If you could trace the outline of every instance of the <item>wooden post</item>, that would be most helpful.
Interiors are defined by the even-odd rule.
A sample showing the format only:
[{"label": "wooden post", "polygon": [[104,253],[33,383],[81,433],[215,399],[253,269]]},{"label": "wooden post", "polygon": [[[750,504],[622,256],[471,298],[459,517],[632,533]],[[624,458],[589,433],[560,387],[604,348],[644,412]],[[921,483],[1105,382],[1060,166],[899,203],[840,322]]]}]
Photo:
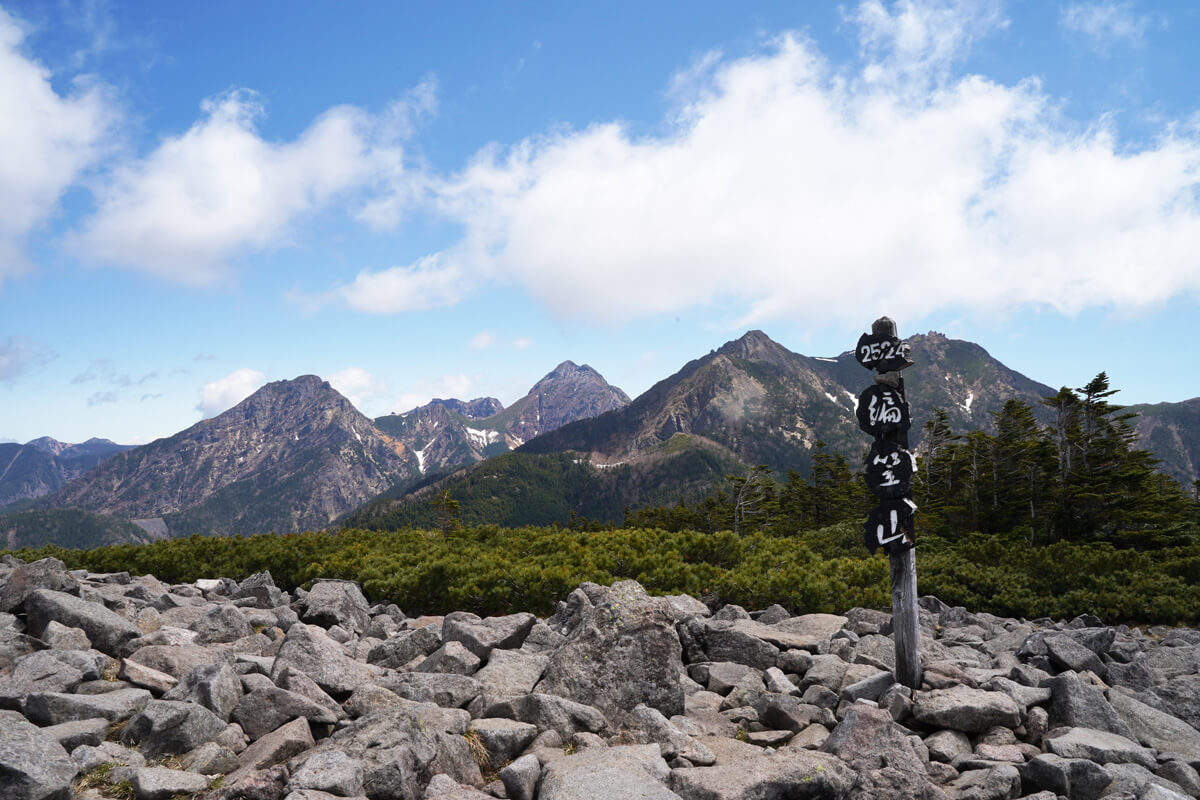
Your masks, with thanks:
[{"label": "wooden post", "polygon": [[896,678],[898,682],[914,690],[920,688],[922,676],[919,635],[915,551],[911,549],[890,555],[890,569],[893,617],[893,631],[896,661]]},{"label": "wooden post", "polygon": [[920,688],[922,676],[912,513],[917,509],[912,500],[911,481],[916,464],[909,452],[908,428],[910,423],[902,371],[914,363],[908,359],[907,345],[898,339],[894,321],[884,316],[873,323],[871,333],[861,337],[854,353],[863,366],[876,372],[875,383],[860,396],[856,413],[861,429],[875,438],[864,474],[868,485],[881,501],[864,526],[865,543],[872,552],[882,546],[889,555],[893,616],[893,633],[896,659],[895,677],[898,682],[914,690]]}]

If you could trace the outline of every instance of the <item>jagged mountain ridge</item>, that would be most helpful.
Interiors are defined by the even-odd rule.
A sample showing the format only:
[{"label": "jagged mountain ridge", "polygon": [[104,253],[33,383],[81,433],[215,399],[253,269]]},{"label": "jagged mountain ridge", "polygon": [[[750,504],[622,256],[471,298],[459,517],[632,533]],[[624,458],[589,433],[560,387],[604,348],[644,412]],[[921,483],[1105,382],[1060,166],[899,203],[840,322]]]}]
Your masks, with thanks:
[{"label": "jagged mountain ridge", "polygon": [[406,445],[417,456],[420,472],[435,475],[506,452],[543,433],[554,430],[569,422],[590,417],[629,404],[629,398],[622,390],[610,384],[591,366],[564,361],[535,384],[526,395],[505,409],[495,398],[479,398],[469,401],[437,399],[403,414],[388,415],[374,420],[378,427]]},{"label": "jagged mountain ridge", "polygon": [[417,475],[416,457],[401,443],[387,436],[326,382],[311,374],[294,379],[269,383],[231,409],[171,436],[117,455],[36,504],[41,508],[74,508],[128,518],[164,518],[173,535],[196,532],[225,534],[321,527],[395,483]]},{"label": "jagged mountain ridge", "polygon": [[[831,359],[795,354],[756,329],[683,366],[677,373],[659,382],[624,407],[569,424],[531,440],[507,457],[465,468],[434,485],[471,504],[494,510],[497,518],[479,519],[478,509],[469,511],[470,521],[512,524],[543,524],[550,509],[565,523],[564,509],[595,519],[620,521],[624,508],[663,502],[660,498],[694,496],[723,482],[727,475],[766,463],[780,476],[788,469],[807,474],[819,440],[856,463],[869,445],[854,416],[858,394],[873,381],[849,351]],[[913,419],[913,444],[919,444],[920,428],[935,406],[944,408],[958,431],[994,427],[993,413],[1010,397],[1019,397],[1043,413],[1039,400],[1054,390],[1005,367],[980,346],[933,333],[909,337],[915,364],[906,374]],[[373,527],[389,524],[428,524],[430,486],[413,496],[390,492],[344,519],[347,525]],[[546,458],[570,453],[570,480],[553,475]],[[608,502],[597,503],[584,492],[602,492]]]},{"label": "jagged mountain ridge", "polygon": [[[699,436],[722,445],[747,464],[767,464],[775,470],[808,470],[816,442],[821,441],[855,461],[866,447],[866,437],[858,430],[854,415],[858,394],[872,382],[871,373],[861,367],[849,351],[835,358],[815,358],[794,353],[756,329],[685,365],[681,370],[650,388],[626,407],[590,420],[573,423],[529,443],[520,450],[534,454],[570,450],[590,454],[595,463],[613,463],[635,458],[665,445],[676,434]],[[957,430],[992,429],[993,415],[1009,397],[1017,397],[1040,409],[1039,401],[1054,390],[1005,367],[980,346],[934,333],[909,337],[915,366],[906,372],[906,387],[912,410],[914,447],[919,441],[921,428],[934,406],[945,408]]]},{"label": "jagged mountain ridge", "polygon": [[106,439],[94,438],[79,444],[64,443],[47,436],[32,440],[24,444],[8,443],[0,444],[0,507],[43,496],[59,489],[69,481],[116,454],[133,447],[117,444]]}]

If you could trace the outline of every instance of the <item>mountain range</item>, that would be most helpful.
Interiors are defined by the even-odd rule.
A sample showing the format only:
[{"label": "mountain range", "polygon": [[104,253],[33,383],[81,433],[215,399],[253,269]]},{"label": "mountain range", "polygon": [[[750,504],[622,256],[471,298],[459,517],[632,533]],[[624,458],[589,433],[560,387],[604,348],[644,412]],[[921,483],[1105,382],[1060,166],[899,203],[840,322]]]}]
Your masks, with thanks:
[{"label": "mountain range", "polygon": [[108,458],[132,447],[115,443],[106,439],[94,438],[79,444],[64,443],[49,437],[40,437],[24,444],[12,443],[0,443],[0,508],[18,501],[33,499],[60,489],[70,480],[81,475]]},{"label": "mountain range", "polygon": [[[34,476],[21,478],[21,489],[7,488],[19,508],[49,514],[71,508],[135,521],[148,536],[320,529],[339,521],[352,525],[421,522],[429,513],[429,494],[440,488],[473,486],[479,520],[501,524],[564,521],[571,512],[601,519],[618,519],[624,507],[670,502],[672,498],[704,491],[726,475],[765,463],[781,476],[787,469],[806,473],[818,441],[857,463],[868,442],[853,417],[858,394],[871,383],[871,375],[847,352],[836,357],[808,357],[789,350],[755,330],[685,365],[632,401],[592,368],[564,361],[507,409],[495,398],[439,399],[407,412],[369,419],[316,375],[268,384],[224,414],[200,421],[180,434],[130,449],[93,439],[84,445],[0,445],[0,487],[17,487],[8,474]],[[913,445],[919,447],[920,429],[933,407],[945,408],[954,430],[993,429],[993,416],[1011,396],[1027,401],[1046,422],[1046,411],[1039,401],[1056,390],[1004,366],[978,345],[933,332],[908,338],[914,366],[905,373],[913,420]],[[1141,443],[1162,459],[1161,469],[1189,485],[1200,466],[1200,399],[1133,408]],[[62,471],[13,473],[13,464],[73,462],[92,457],[97,465],[67,477]],[[33,539],[27,517],[21,541]]]}]

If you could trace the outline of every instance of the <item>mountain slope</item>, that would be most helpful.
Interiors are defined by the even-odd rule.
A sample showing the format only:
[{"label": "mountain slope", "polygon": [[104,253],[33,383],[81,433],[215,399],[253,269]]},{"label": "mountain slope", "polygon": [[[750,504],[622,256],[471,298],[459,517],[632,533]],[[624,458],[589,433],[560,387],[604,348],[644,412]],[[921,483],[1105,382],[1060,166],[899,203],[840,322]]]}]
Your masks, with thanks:
[{"label": "mountain slope", "polygon": [[59,489],[69,481],[116,454],[132,448],[104,439],[93,438],[79,445],[60,442],[50,437],[40,437],[23,445],[11,443],[0,444],[0,508],[18,501],[37,498]]},{"label": "mountain slope", "polygon": [[593,368],[566,360],[537,382],[526,395],[505,409],[495,398],[480,398],[469,401],[437,399],[406,413],[388,415],[374,420],[378,427],[402,443],[416,455],[420,472],[429,475],[438,475],[507,451],[544,432],[554,430],[569,422],[590,417],[628,404],[629,398],[623,391],[611,385]]},{"label": "mountain slope", "polygon": [[461,469],[440,482],[423,487],[399,499],[383,496],[338,521],[345,527],[390,530],[406,527],[433,528],[438,524],[437,513],[432,501],[437,493],[447,489],[460,504],[462,523],[469,525],[492,524],[506,526],[568,524],[572,515],[602,522],[621,522],[625,509],[672,504],[682,498],[700,497],[729,472],[739,471],[741,464],[722,447],[701,441],[681,441],[690,438],[679,434],[665,450],[632,463],[601,467],[573,452],[534,454],[513,451]]},{"label": "mountain slope", "polygon": [[[786,349],[760,331],[750,331],[659,382],[624,408],[587,421],[573,423],[527,444],[522,451],[542,453],[569,450],[591,453],[598,462],[627,459],[660,445],[677,433],[695,434],[720,443],[748,464],[766,463],[778,472],[789,469],[808,471],[815,442],[822,440],[854,462],[869,443],[853,418],[858,394],[872,382],[871,373],[861,367],[849,351],[835,358],[809,358]],[[904,373],[912,410],[914,446],[933,406],[945,408],[957,430],[989,429],[993,422],[990,412],[999,410],[1007,398],[1016,396],[1040,408],[1038,400],[1054,391],[1009,369],[977,345],[932,333],[909,337],[915,365]]]},{"label": "mountain slope", "polygon": [[1200,478],[1200,397],[1181,402],[1129,406],[1126,410],[1141,415],[1134,421],[1138,446],[1151,451],[1161,462],[1159,469],[1179,481],[1190,492],[1195,481]]},{"label": "mountain slope", "polygon": [[157,538],[128,520],[74,509],[55,509],[51,510],[27,511],[0,515],[0,549],[13,550],[26,547],[41,547],[47,545],[85,549],[114,544],[143,544]]},{"label": "mountain slope", "polygon": [[417,474],[416,459],[402,444],[385,435],[328,384],[314,375],[267,384],[235,407],[175,435],[117,455],[38,503],[41,508],[75,508],[129,518],[163,517],[173,535],[196,532],[222,534],[321,527],[397,482]]}]

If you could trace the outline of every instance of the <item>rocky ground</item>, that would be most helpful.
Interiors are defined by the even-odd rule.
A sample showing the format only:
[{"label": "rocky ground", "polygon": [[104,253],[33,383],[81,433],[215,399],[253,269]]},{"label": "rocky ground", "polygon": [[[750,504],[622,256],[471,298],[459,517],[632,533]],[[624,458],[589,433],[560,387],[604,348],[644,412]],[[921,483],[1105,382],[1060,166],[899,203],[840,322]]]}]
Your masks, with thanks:
[{"label": "rocky ground", "polygon": [[469,613],[411,618],[396,606],[371,606],[354,583],[320,580],[307,592],[284,593],[265,572],[239,583],[223,578],[170,587],[151,577],[67,571],[53,558],[26,565],[9,557],[0,562],[0,799],[131,798],[138,800],[306,800],[419,798],[545,800],[791,800],[802,798],[1122,799],[1159,800],[1200,796],[1200,630],[1108,627],[1092,617],[1063,622],[1004,619],[922,598],[924,685],[916,692],[894,683],[890,615],[870,609],[793,616],[778,605],[753,613],[732,605],[713,611],[689,596],[654,598],[632,581],[578,587],[548,620],[524,613],[483,619]]}]

